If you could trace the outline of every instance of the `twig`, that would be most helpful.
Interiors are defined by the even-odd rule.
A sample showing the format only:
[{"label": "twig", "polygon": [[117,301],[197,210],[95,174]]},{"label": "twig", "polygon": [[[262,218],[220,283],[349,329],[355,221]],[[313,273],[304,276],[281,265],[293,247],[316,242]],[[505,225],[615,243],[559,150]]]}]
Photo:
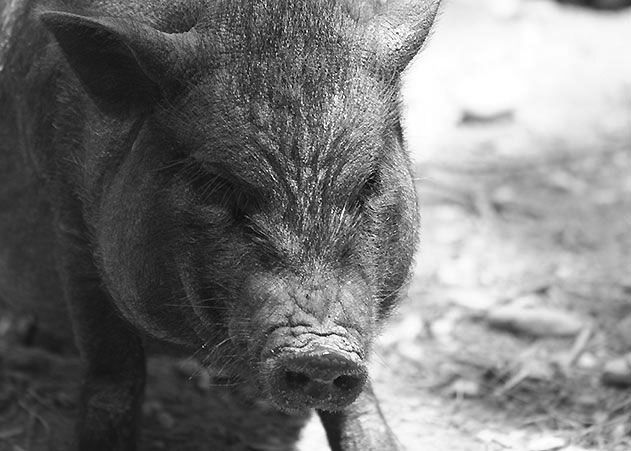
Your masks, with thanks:
[{"label": "twig", "polygon": [[592,326],[587,326],[582,330],[576,338],[569,354],[566,359],[562,362],[562,366],[565,372],[566,371],[573,366],[584,352],[588,344],[593,332]]}]

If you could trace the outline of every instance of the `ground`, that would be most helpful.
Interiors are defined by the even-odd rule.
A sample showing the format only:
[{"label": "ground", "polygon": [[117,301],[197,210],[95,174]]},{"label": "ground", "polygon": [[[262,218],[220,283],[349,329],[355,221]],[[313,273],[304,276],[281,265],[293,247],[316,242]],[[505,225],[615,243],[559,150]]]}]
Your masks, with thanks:
[{"label": "ground", "polygon": [[[541,0],[452,0],[446,4],[428,45],[407,74],[404,95],[406,134],[414,160],[422,210],[421,246],[408,297],[384,330],[372,362],[372,377],[386,414],[404,448],[410,451],[580,450],[619,451],[631,450],[631,377],[623,359],[631,350],[631,59],[631,12],[598,13]],[[144,408],[143,450],[288,450],[298,425],[268,410],[265,405],[229,405],[218,382],[191,363],[162,358],[151,360],[149,387]],[[75,396],[80,375],[77,360],[31,350],[4,347],[1,352],[0,451],[67,450],[76,405]],[[316,418],[311,419],[296,447],[300,451],[326,450],[324,434]],[[259,412],[246,424],[243,411]],[[10,320],[0,318],[0,335]]]}]

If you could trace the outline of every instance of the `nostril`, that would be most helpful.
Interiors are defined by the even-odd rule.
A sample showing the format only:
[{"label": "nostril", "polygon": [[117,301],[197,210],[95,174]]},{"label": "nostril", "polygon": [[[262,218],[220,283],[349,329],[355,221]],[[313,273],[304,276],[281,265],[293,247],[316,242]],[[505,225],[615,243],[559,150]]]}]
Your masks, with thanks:
[{"label": "nostril", "polygon": [[367,378],[367,372],[364,364],[352,355],[348,355],[342,352],[334,352],[326,349],[321,352],[280,352],[266,362],[270,367],[268,386],[272,400],[276,402],[279,407],[292,409],[303,408],[338,409],[349,404],[355,400],[361,391]]},{"label": "nostril", "polygon": [[298,372],[292,371],[285,371],[285,381],[288,388],[294,390],[302,389],[307,386],[310,381],[310,379],[306,374]]},{"label": "nostril", "polygon": [[356,389],[362,382],[361,378],[356,376],[348,375],[341,375],[334,379],[333,383],[336,388],[346,391],[350,391]]}]

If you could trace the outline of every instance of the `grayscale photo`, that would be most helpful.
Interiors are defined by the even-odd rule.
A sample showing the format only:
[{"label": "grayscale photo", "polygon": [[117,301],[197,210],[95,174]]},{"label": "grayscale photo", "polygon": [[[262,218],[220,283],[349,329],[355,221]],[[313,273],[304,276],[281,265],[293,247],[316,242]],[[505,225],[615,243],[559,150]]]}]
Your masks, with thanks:
[{"label": "grayscale photo", "polygon": [[0,0],[0,451],[631,451],[631,0]]}]

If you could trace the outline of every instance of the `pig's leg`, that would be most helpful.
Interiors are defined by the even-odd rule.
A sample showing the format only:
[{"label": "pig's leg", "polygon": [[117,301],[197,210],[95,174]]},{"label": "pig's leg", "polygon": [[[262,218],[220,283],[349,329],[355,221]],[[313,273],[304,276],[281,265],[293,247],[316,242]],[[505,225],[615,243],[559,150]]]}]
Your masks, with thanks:
[{"label": "pig's leg", "polygon": [[368,382],[363,391],[355,402],[341,411],[335,412],[317,411],[325,428],[332,451],[395,451],[400,449],[394,436],[386,422],[380,409],[379,404]]},{"label": "pig's leg", "polygon": [[78,422],[78,450],[83,451],[134,451],[136,447],[139,415],[145,381],[145,359],[141,340],[114,310],[108,295],[103,291],[102,282],[94,265],[86,243],[81,238],[81,234],[66,229],[60,234],[61,250],[60,267],[65,293],[71,313],[76,340],[85,368]]}]

